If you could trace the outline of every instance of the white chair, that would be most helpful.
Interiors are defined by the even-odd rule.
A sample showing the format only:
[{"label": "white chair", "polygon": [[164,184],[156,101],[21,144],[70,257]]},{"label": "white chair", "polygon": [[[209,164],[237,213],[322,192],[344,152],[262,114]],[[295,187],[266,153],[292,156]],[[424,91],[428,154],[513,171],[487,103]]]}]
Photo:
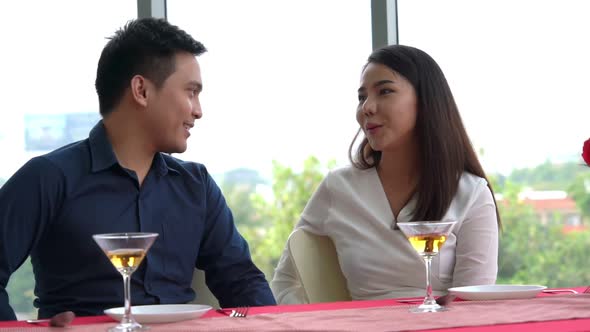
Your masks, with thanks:
[{"label": "white chair", "polygon": [[336,250],[332,241],[329,237],[316,235],[300,229],[293,232],[288,239],[288,245],[293,263],[295,269],[303,287],[309,303],[344,301],[352,300],[348,290],[346,280],[340,267]]},{"label": "white chair", "polygon": [[216,298],[209,289],[206,284],[205,279],[205,274],[203,270],[195,269],[193,274],[192,287],[196,294],[196,299],[190,303],[197,304],[204,304],[212,306],[214,308],[220,308],[218,300]]}]

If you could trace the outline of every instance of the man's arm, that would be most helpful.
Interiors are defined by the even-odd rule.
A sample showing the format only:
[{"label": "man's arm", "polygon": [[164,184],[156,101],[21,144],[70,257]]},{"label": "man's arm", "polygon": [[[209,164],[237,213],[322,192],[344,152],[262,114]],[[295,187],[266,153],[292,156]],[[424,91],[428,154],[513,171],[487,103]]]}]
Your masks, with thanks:
[{"label": "man's arm", "polygon": [[13,175],[0,189],[0,320],[12,320],[16,319],[15,313],[10,306],[6,286],[12,273],[22,265],[39,239],[49,221],[54,217],[57,212],[63,193],[63,175],[52,163],[42,157],[38,157],[31,160]]},{"label": "man's arm", "polygon": [[218,300],[222,307],[273,305],[276,303],[264,274],[252,263],[248,245],[235,226],[232,215],[218,186],[203,167],[201,170],[206,188],[207,206],[205,230],[196,267],[205,271],[207,285]]}]

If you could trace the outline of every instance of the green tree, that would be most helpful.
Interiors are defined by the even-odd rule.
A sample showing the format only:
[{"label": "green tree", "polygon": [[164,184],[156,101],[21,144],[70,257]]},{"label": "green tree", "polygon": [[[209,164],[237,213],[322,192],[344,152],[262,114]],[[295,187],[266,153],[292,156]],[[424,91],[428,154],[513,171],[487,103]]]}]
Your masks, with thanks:
[{"label": "green tree", "polygon": [[499,203],[499,208],[504,228],[500,238],[498,283],[519,284],[541,284],[550,287],[567,287],[585,285],[590,284],[590,270],[579,267],[587,265],[587,251],[590,246],[590,232],[563,233],[563,225],[557,223],[541,224],[532,208],[519,201],[517,197],[521,187],[508,181],[503,194],[503,198]]},{"label": "green tree", "polygon": [[[529,247],[535,241],[529,241],[531,234],[537,233],[539,224],[535,215],[531,207],[523,204],[517,200],[521,187],[512,183],[506,181],[503,193],[503,198],[497,202],[503,226],[503,231],[500,235],[499,250],[498,282],[503,283],[510,283],[514,276],[525,267],[525,260],[527,253],[531,251]],[[527,238],[527,242],[522,240]]]},{"label": "green tree", "polygon": [[501,193],[505,190],[506,177],[500,174],[489,174],[491,175],[487,175],[488,181],[489,181],[494,192],[495,193]]},{"label": "green tree", "polygon": [[252,228],[244,231],[245,238],[247,234],[250,243],[253,259],[266,275],[268,279],[272,278],[272,274],[285,246],[286,242],[307,202],[324,177],[328,169],[332,168],[335,164],[332,160],[324,166],[316,157],[310,157],[304,161],[303,170],[299,172],[273,161],[273,180],[272,185],[273,199],[269,201],[260,194],[254,194],[253,199],[254,207],[262,220],[266,220],[271,227],[264,229]]},{"label": "green tree", "polygon": [[584,217],[590,218],[590,172],[586,172],[578,175],[568,189],[568,195],[573,198],[581,212]]},{"label": "green tree", "polygon": [[7,286],[7,291],[9,295],[10,304],[14,311],[18,313],[22,317],[31,317],[36,316],[36,309],[33,305],[34,295],[34,287],[35,285],[31,262],[29,258],[20,268],[13,273]]},{"label": "green tree", "polygon": [[533,168],[514,169],[506,179],[508,181],[523,186],[527,186],[537,190],[565,190],[569,185],[575,181],[577,175],[585,172],[584,168],[580,166],[579,162],[570,162],[555,164],[548,161]]},{"label": "green tree", "polygon": [[224,174],[221,189],[231,210],[237,226],[242,231],[248,232],[246,229],[250,227],[262,227],[266,226],[264,221],[256,211],[252,202],[252,196],[256,191],[258,185],[265,183],[264,179],[262,179],[257,171],[243,168],[230,171]]}]

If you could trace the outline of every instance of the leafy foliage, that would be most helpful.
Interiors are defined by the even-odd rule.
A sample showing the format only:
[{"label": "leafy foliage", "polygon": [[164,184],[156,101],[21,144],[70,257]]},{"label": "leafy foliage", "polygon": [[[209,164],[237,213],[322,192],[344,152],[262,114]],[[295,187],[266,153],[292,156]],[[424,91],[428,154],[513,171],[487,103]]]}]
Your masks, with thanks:
[{"label": "leafy foliage", "polygon": [[257,191],[257,186],[265,183],[256,170],[242,169],[236,169],[225,174],[223,181],[221,185],[221,189],[224,194],[226,200],[231,209],[237,224],[242,227],[262,227],[266,226],[264,221],[257,212],[251,202],[251,196]]},{"label": "leafy foliage", "polygon": [[514,169],[508,177],[499,176],[499,180],[503,182],[507,181],[517,185],[526,186],[536,190],[565,190],[576,180],[576,176],[587,173],[587,169],[581,166],[579,162],[571,162],[556,164],[547,161],[533,168]]},{"label": "leafy foliage", "polygon": [[584,174],[580,174],[576,177],[574,181],[568,188],[568,192],[569,196],[573,198],[581,212],[583,216],[590,219],[590,171]]},{"label": "leafy foliage", "polygon": [[504,193],[504,199],[500,202],[499,207],[504,227],[500,240],[498,283],[521,284],[541,284],[550,287],[570,287],[590,284],[590,270],[579,267],[587,266],[587,258],[586,253],[590,245],[590,231],[568,233],[564,233],[562,225],[554,223],[542,225],[531,207],[519,202],[517,196],[521,188],[507,181]]},{"label": "leafy foliage", "polygon": [[12,274],[7,287],[7,291],[10,296],[10,304],[14,311],[23,317],[31,317],[36,316],[36,308],[33,307],[34,293],[33,291],[35,283],[30,259],[28,259],[19,269]]},{"label": "leafy foliage", "polygon": [[[272,187],[273,199],[269,200],[259,194],[253,194],[252,202],[261,219],[266,221],[264,225],[272,225],[267,229],[257,229],[244,232],[252,246],[251,250],[253,259],[265,273],[268,279],[272,278],[273,270],[281,255],[287,240],[307,202],[322,180],[327,170],[333,167],[334,162],[329,162],[325,168],[316,157],[311,157],[304,161],[303,171],[297,173],[292,169],[275,162],[273,164],[273,180]],[[257,238],[256,235],[262,236]]]}]

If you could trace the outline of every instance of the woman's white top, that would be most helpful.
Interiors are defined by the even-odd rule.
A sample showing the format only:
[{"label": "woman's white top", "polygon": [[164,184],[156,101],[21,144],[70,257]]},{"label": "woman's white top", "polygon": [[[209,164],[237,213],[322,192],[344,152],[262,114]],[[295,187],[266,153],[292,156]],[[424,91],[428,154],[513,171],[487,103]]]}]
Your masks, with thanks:
[{"label": "woman's white top", "polygon": [[[400,230],[393,230],[394,217],[376,169],[359,170],[352,166],[331,171],[325,178],[307,204],[295,229],[302,229],[316,234],[329,236],[334,243],[342,270],[352,299],[358,300],[421,296],[425,294],[426,279],[424,262]],[[443,220],[458,220],[438,255],[432,259],[432,288],[435,295],[444,294],[449,287],[471,285],[492,284],[496,282],[498,250],[498,226],[494,201],[485,179],[466,172],[461,175],[457,192]],[[306,303],[306,298],[291,261],[289,249],[285,248],[271,283],[271,288],[278,303]],[[411,221],[411,213],[416,203],[416,195],[401,209],[397,222]]]}]

